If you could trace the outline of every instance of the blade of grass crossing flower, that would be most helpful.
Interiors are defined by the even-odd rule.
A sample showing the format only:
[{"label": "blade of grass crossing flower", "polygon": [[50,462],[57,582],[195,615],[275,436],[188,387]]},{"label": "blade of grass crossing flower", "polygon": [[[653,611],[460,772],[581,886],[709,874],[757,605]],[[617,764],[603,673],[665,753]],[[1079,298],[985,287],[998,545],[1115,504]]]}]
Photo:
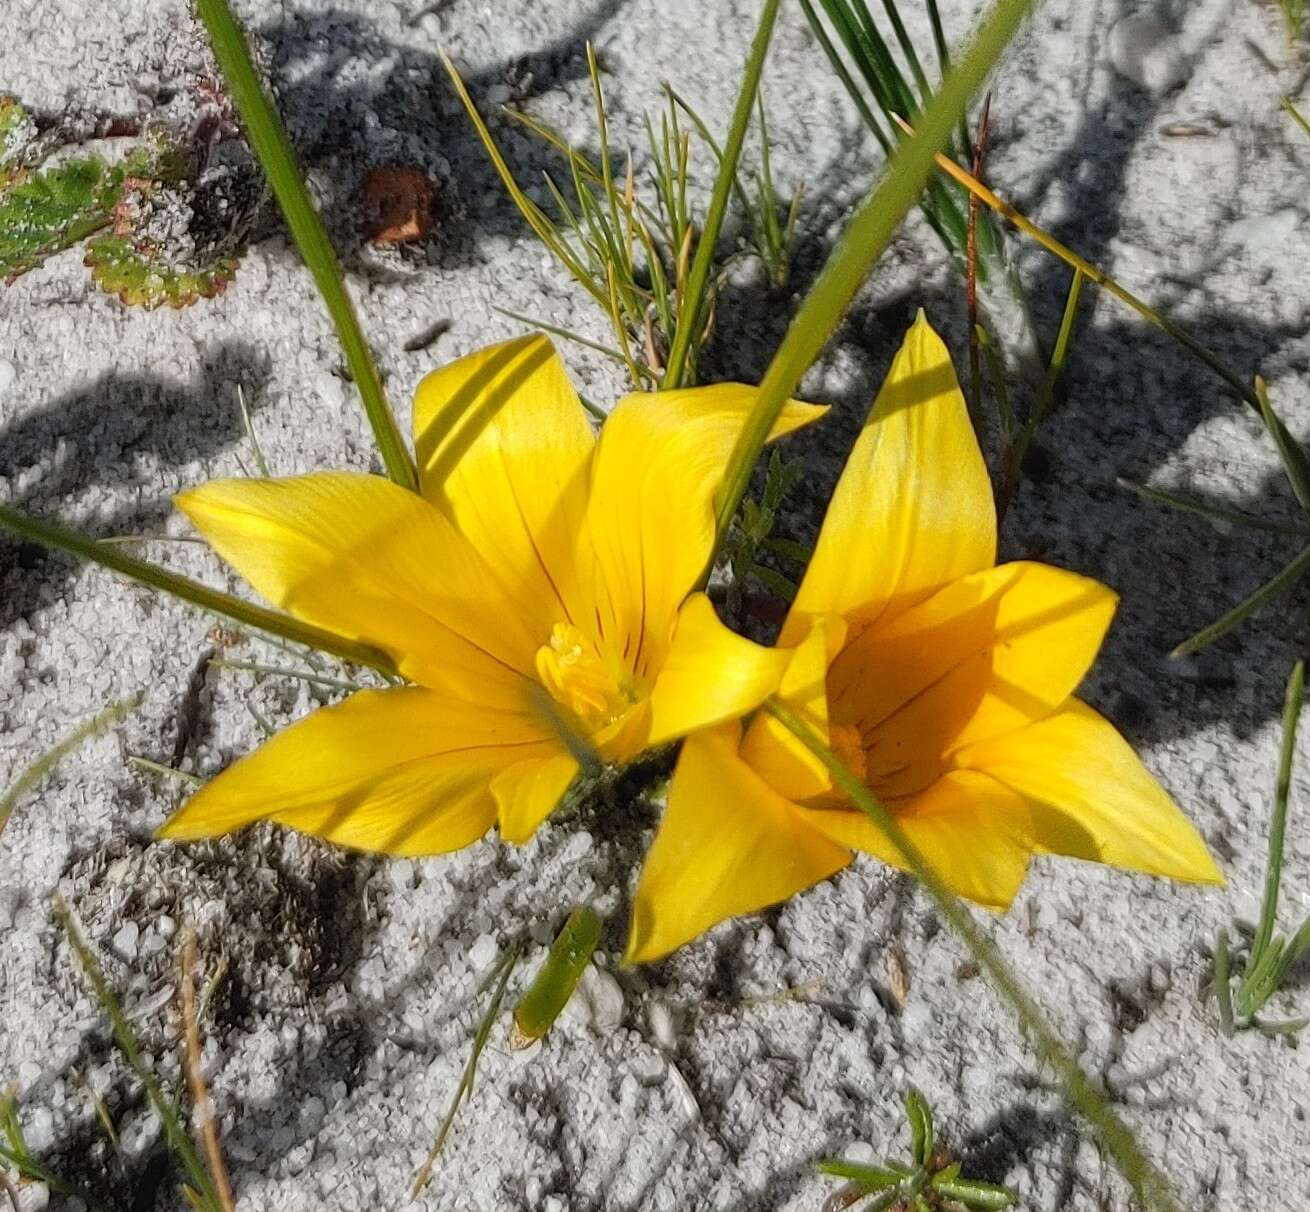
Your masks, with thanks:
[{"label": "blade of grass crossing flower", "polygon": [[872,265],[879,258],[929,178],[938,149],[949,139],[952,127],[1004,51],[1035,0],[998,0],[978,29],[975,40],[922,113],[916,134],[903,142],[892,157],[882,181],[859,208],[795,316],[764,377],[755,409],[747,420],[732,452],[716,505],[717,543],[702,579],[707,580],[730,523],[745,492],[753,466],[782,407],[829,338]]},{"label": "blade of grass crossing flower", "polygon": [[1268,861],[1260,922],[1250,953],[1251,962],[1259,957],[1268,946],[1273,936],[1283,867],[1285,834],[1297,729],[1304,699],[1305,661],[1297,661],[1288,679],[1282,725],[1282,740],[1270,829]]},{"label": "blade of grass crossing flower", "polygon": [[398,672],[388,655],[370,646],[298,620],[285,614],[252,604],[134,557],[53,523],[39,520],[0,504],[0,528],[6,528],[31,541],[115,571],[129,579],[239,623],[328,653],[352,663],[368,666],[392,677]]},{"label": "blade of grass crossing flower", "polygon": [[689,270],[662,382],[665,390],[689,385],[689,361],[694,352],[694,343],[702,332],[705,318],[703,310],[716,244],[724,221],[730,196],[736,182],[737,166],[749,124],[780,1],[764,0],[758,25],[745,65],[745,69],[706,216]]},{"label": "blade of grass crossing flower", "polygon": [[303,258],[312,275],[335,326],[351,375],[358,389],[389,478],[404,487],[418,491],[417,471],[386,399],[381,379],[346,287],[334,249],[310,197],[285,129],[252,64],[244,34],[226,0],[196,0],[196,7],[208,31],[212,48],[244,123],[247,134]]},{"label": "blade of grass crossing flower", "polygon": [[1174,658],[1181,658],[1192,654],[1233,630],[1259,609],[1296,583],[1310,568],[1310,547],[1307,547],[1282,570],[1231,611],[1177,646],[1169,655]]},{"label": "blade of grass crossing flower", "polygon": [[89,740],[112,728],[130,714],[140,702],[142,694],[137,692],[107,707],[77,727],[48,750],[22,772],[4,794],[0,796],[0,832],[3,832],[9,818],[21,799],[36,787],[67,756]]},{"label": "blade of grass crossing flower", "polygon": [[1144,1154],[1134,1136],[1082,1070],[992,942],[983,932],[883,805],[800,716],[778,698],[770,698],[764,707],[825,766],[839,790],[880,829],[906,860],[907,865],[931,895],[943,917],[964,942],[971,955],[1015,1013],[1040,1056],[1059,1076],[1070,1101],[1084,1116],[1144,1207],[1155,1212],[1181,1212],[1168,1182]]}]

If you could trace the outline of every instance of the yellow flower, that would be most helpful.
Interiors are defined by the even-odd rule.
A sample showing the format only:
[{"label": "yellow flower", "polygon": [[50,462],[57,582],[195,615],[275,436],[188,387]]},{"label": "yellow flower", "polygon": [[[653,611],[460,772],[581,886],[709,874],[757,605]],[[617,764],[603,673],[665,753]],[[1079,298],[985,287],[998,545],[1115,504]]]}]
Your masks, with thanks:
[{"label": "yellow flower", "polygon": [[[905,340],[838,484],[809,567],[779,640],[793,655],[779,691],[894,814],[910,839],[956,893],[997,910],[1009,907],[1034,853],[1054,853],[1196,882],[1222,881],[1199,835],[1110,724],[1072,695],[1097,653],[1116,606],[1115,594],[1097,582],[1045,565],[1021,561],[996,567],[995,513],[989,480],[946,349],[921,314]],[[772,717],[760,712],[745,729],[735,721],[685,742],[662,823],[638,883],[628,960],[655,959],[729,917],[779,902],[835,873],[859,850],[901,867],[904,861],[873,823],[835,791],[820,764]]]},{"label": "yellow flower", "polygon": [[[576,737],[613,762],[751,710],[776,688],[789,656],[751,643],[722,627],[704,594],[689,594],[709,555],[714,535],[712,496],[756,389],[734,384],[630,397],[619,403],[596,440],[550,341],[533,336],[482,350],[427,376],[416,395],[415,427],[422,496],[370,474],[324,473],[286,479],[218,481],[180,495],[176,502],[218,553],[267,598],[301,619],[383,650],[412,686],[362,691],[291,726],[205,785],[159,832],[173,840],[213,836],[264,818],[352,847],[402,854],[443,853],[472,843],[497,821],[506,840],[524,842],[552,810],[578,769]],[[822,414],[824,409],[792,402],[774,431],[777,437]]]}]

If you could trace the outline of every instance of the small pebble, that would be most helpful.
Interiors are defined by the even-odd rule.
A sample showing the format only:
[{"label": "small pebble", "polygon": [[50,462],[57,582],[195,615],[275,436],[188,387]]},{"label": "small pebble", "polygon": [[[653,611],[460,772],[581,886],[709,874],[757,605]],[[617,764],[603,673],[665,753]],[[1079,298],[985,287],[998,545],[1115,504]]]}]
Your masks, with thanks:
[{"label": "small pebble", "polygon": [[1110,61],[1116,71],[1155,97],[1163,96],[1186,79],[1188,72],[1187,60],[1171,33],[1153,16],[1144,13],[1125,16],[1111,30],[1108,43]]},{"label": "small pebble", "polygon": [[136,958],[140,933],[138,925],[134,922],[127,922],[117,931],[111,942],[111,948],[116,955],[126,962],[130,962]]},{"label": "small pebble", "polygon": [[468,951],[469,962],[476,971],[482,971],[490,968],[495,961],[499,953],[499,948],[493,934],[481,934]]},{"label": "small pebble", "polygon": [[0,397],[5,396],[16,381],[17,373],[13,363],[0,358]]},{"label": "small pebble", "polygon": [[654,1001],[648,1007],[647,1016],[651,1033],[656,1043],[665,1050],[672,1051],[676,1045],[676,1032],[673,1012],[666,1002]]}]

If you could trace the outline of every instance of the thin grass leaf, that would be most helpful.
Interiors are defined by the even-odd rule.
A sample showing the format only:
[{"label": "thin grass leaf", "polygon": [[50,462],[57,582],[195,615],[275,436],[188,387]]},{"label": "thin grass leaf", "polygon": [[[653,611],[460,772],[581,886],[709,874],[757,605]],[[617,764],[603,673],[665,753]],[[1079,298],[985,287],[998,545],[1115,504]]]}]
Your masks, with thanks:
[{"label": "thin grass leaf", "polygon": [[242,117],[249,142],[259,160],[299,250],[319,290],[336,330],[353,380],[356,385],[388,475],[397,484],[418,492],[418,479],[415,465],[391,412],[373,356],[359,324],[354,305],[346,289],[337,257],[304,183],[303,176],[283,124],[252,63],[244,35],[227,0],[196,0],[197,10],[208,31],[214,55],[224,75],[230,93]]},{"label": "thin grass leaf", "polygon": [[255,662],[237,661],[220,658],[211,658],[207,665],[213,668],[253,673],[262,676],[279,676],[292,678],[310,684],[347,693],[352,693],[366,688],[362,683],[328,677],[318,674],[281,666],[272,666]]},{"label": "thin grass leaf", "polygon": [[63,759],[83,744],[113,727],[127,717],[141,701],[143,693],[139,691],[112,704],[81,724],[49,749],[23,771],[0,798],[0,833],[4,830],[8,820],[20,801],[49,775]]},{"label": "thin grass leaf", "polygon": [[82,936],[66,903],[57,894],[53,901],[56,920],[65,934],[104,1012],[109,1019],[118,1048],[142,1085],[160,1123],[169,1150],[183,1168],[189,1184],[200,1197],[201,1206],[214,1212],[222,1212],[222,1205],[205,1166],[173,1101],[166,1098],[152,1071],[145,1063],[137,1040],[94,955]]},{"label": "thin grass leaf", "polygon": [[719,170],[680,301],[678,318],[665,366],[662,386],[666,389],[688,386],[694,379],[689,369],[695,341],[704,331],[707,305],[706,295],[715,248],[727,210],[728,201],[735,184],[737,167],[753,108],[779,5],[779,0],[763,0],[758,26],[748,54]]},{"label": "thin grass leaf", "polygon": [[140,755],[129,754],[126,758],[128,764],[153,774],[185,782],[192,786],[197,787],[203,786],[206,780],[198,775],[171,767]]},{"label": "thin grass leaf", "polygon": [[503,1001],[510,978],[519,959],[520,949],[514,944],[503,954],[489,979],[494,979],[496,983],[486,1010],[475,1033],[469,1058],[454,1096],[440,1125],[433,1145],[423,1165],[416,1176],[410,1195],[414,1200],[427,1184],[444,1145],[461,1103],[472,1091],[478,1064]]},{"label": "thin grass leaf", "polygon": [[574,909],[556,937],[544,963],[513,1010],[510,1044],[512,1048],[519,1049],[529,1046],[547,1033],[569,1001],[600,940],[602,921],[595,911],[585,905]]},{"label": "thin grass leaf", "polygon": [[1304,450],[1287,429],[1274,410],[1269,398],[1265,382],[1261,376],[1255,376],[1255,389],[1262,419],[1275,443],[1287,478],[1295,496],[1305,512],[1310,516],[1310,470]]},{"label": "thin grass leaf", "polygon": [[1304,700],[1305,662],[1297,661],[1287,683],[1282,724],[1282,740],[1271,821],[1266,876],[1259,927],[1252,946],[1252,956],[1260,955],[1270,943],[1276,919],[1284,857],[1284,844],[1297,730]]},{"label": "thin grass leaf", "polygon": [[764,707],[826,767],[838,789],[882,831],[930,894],[943,917],[961,938],[971,955],[1015,1013],[1042,1060],[1058,1074],[1071,1103],[1080,1111],[1145,1208],[1167,1212],[1179,1212],[1179,1206],[1165,1176],[1149,1161],[1131,1131],[1088,1078],[999,952],[905,833],[893,815],[848,768],[809,725],[778,698],[770,698]]},{"label": "thin grass leaf", "polygon": [[37,519],[0,504],[0,528],[8,529],[25,539],[115,571],[126,578],[242,624],[329,653],[351,663],[368,666],[390,676],[399,674],[392,659],[380,650],[278,612],[245,601],[126,554],[56,524]]},{"label": "thin grass leaf", "polygon": [[1212,643],[1240,625],[1259,609],[1297,583],[1310,567],[1310,547],[1307,547],[1282,570],[1241,603],[1218,620],[1178,645],[1169,655],[1174,658],[1185,657]]},{"label": "thin grass leaf", "polygon": [[705,584],[725,540],[730,522],[747,488],[752,469],[782,407],[830,337],[868,271],[884,251],[909,209],[914,205],[930,175],[938,149],[947,141],[955,122],[1000,57],[1034,0],[998,0],[978,29],[975,40],[924,111],[916,134],[902,143],[894,155],[881,182],[858,209],[814,285],[801,304],[761,383],[758,399],[735,444],[716,503],[716,546],[700,581]]},{"label": "thin grass leaf", "polygon": [[1214,523],[1252,529],[1264,532],[1310,540],[1310,528],[1296,524],[1271,522],[1232,508],[1219,506],[1180,494],[1125,479],[1120,478],[1115,481],[1119,486],[1134,492],[1144,500],[1166,505],[1176,509],[1202,517]]}]

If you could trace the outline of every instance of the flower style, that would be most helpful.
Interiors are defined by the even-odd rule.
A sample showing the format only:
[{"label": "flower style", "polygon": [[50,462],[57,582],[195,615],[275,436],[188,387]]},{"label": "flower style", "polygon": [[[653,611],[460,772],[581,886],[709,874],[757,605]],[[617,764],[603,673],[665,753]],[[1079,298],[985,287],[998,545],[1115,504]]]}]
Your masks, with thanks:
[{"label": "flower style", "polygon": [[[1196,882],[1222,882],[1197,832],[1110,724],[1072,695],[1096,655],[1116,607],[1116,595],[1095,581],[1036,562],[996,565],[995,511],[986,470],[946,348],[921,313],[898,354],[830,502],[815,552],[778,641],[793,654],[779,692],[893,813],[910,840],[956,893],[994,909],[1009,907],[1034,853],[1053,853]],[[860,851],[902,868],[904,859],[875,825],[835,790],[821,764],[772,717],[761,711],[746,727],[733,721],[684,743],[664,817],[639,881],[627,959],[654,960],[726,918],[779,902],[833,874]]]},{"label": "flower style", "polygon": [[[210,543],[262,595],[300,619],[381,649],[411,685],[361,691],[294,724],[210,781],[163,825],[160,836],[183,840],[220,834],[264,818],[349,846],[408,855],[447,852],[470,844],[497,822],[504,839],[523,843],[552,811],[578,769],[584,747],[613,762],[751,710],[776,688],[790,656],[737,637],[719,622],[707,597],[691,591],[714,546],[713,492],[757,389],[735,384],[628,397],[619,403],[596,439],[550,341],[534,336],[483,349],[427,376],[416,394],[415,425],[421,496],[367,473],[321,473],[286,479],[217,481],[180,495],[175,502]],[[824,409],[789,401],[773,437],[821,416]]]}]

